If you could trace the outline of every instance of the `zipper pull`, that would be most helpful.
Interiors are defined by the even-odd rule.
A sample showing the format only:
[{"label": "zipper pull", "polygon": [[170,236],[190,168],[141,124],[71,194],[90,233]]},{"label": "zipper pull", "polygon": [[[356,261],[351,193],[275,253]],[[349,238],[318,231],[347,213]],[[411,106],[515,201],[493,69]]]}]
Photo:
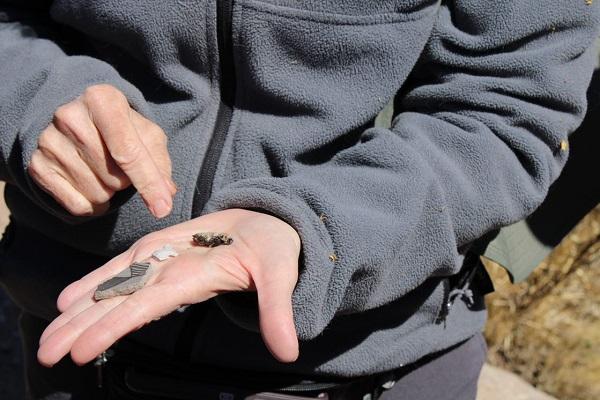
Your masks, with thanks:
[{"label": "zipper pull", "polygon": [[94,365],[97,369],[97,387],[102,389],[103,385],[103,373],[104,365],[108,362],[108,358],[112,355],[112,351],[110,349],[108,350],[103,352],[95,358]]}]

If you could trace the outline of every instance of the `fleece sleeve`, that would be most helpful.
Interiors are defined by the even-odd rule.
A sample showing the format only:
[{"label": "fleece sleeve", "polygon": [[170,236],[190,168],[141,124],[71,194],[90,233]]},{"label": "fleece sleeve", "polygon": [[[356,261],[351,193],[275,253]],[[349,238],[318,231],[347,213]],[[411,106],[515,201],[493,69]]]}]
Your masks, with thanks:
[{"label": "fleece sleeve", "polygon": [[27,169],[32,153],[36,149],[39,135],[50,123],[57,108],[80,96],[88,86],[104,83],[113,85],[123,92],[134,107],[143,112],[147,106],[141,93],[132,85],[120,77],[117,71],[107,63],[92,57],[67,54],[66,42],[77,42],[74,32],[69,32],[66,38],[59,34],[60,28],[50,18],[52,2],[44,0],[12,1],[0,0],[0,125],[0,179],[15,185],[39,206],[58,217],[71,222],[76,218],[71,216],[38,187],[29,177]]},{"label": "fleece sleeve", "polygon": [[408,293],[429,278],[455,274],[460,269],[465,246],[491,230],[510,224],[531,213],[543,200],[552,182],[557,178],[568,156],[568,135],[581,123],[586,107],[585,95],[595,61],[592,43],[597,34],[600,4],[577,1],[503,1],[455,0],[442,3],[432,33],[414,70],[416,83],[403,90],[399,114],[394,118],[391,129],[370,128],[363,131],[359,141],[320,163],[296,168],[285,177],[259,177],[232,182],[213,195],[208,210],[236,207],[260,208],[285,220],[299,231],[303,245],[300,278],[292,298],[299,337],[308,340],[320,334],[337,314],[361,312],[388,303]]}]

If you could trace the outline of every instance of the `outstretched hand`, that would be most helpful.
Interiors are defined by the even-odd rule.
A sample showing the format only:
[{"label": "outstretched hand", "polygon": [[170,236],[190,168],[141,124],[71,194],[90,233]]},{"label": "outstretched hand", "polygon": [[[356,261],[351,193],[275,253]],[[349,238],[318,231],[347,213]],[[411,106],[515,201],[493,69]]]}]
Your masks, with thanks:
[{"label": "outstretched hand", "polygon": [[[83,364],[92,360],[120,338],[152,321],[169,313],[181,306],[205,301],[221,293],[236,291],[257,290],[261,334],[266,345],[275,358],[284,362],[294,361],[298,355],[298,343],[293,319],[291,297],[298,278],[298,260],[301,246],[298,234],[290,225],[275,217],[257,212],[239,209],[232,209],[206,215],[148,235],[138,241],[128,250],[63,290],[58,299],[58,308],[63,313],[49,325],[41,336],[38,359],[42,365],[52,366],[69,352],[76,363]],[[144,287],[133,294],[95,301],[94,293],[97,286],[123,270],[134,261],[150,261],[152,252],[167,244],[175,248],[179,256],[160,262],[153,260],[154,273]],[[195,232],[225,232],[234,239],[231,245],[210,248],[193,246],[191,238]]]}]

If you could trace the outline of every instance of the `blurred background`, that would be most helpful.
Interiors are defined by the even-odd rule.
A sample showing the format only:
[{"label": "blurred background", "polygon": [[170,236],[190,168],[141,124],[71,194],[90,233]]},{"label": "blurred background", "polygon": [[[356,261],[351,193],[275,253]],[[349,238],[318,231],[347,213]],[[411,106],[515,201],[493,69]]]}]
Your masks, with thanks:
[{"label": "blurred background", "polygon": [[[492,263],[485,263],[497,290],[486,298],[489,314],[485,332],[489,347],[488,358],[489,364],[515,373],[537,388],[562,400],[591,400],[600,399],[600,207],[596,206],[562,242],[538,267],[525,282],[515,285],[510,284],[508,276],[502,268]],[[499,399],[546,399],[532,394],[525,396],[518,392],[513,396],[494,397],[490,394],[480,400]],[[480,382],[480,390],[508,390],[500,386]]]},{"label": "blurred background", "polygon": [[[538,266],[525,282],[512,285],[506,271],[493,262],[486,262],[486,267],[494,283],[496,291],[486,297],[489,317],[485,332],[489,348],[488,364],[514,373],[530,384],[560,400],[600,400],[600,205],[600,164],[599,160],[600,138],[600,56],[599,64],[588,90],[588,108],[586,117],[580,128],[570,136],[571,152],[569,161],[559,180],[554,184],[546,201],[527,221],[539,239],[555,249]],[[561,228],[557,228],[569,215],[576,215],[570,227],[579,222],[562,241],[543,240],[553,236],[562,238]],[[480,383],[481,395],[488,389],[489,394],[480,400],[494,399],[493,390],[506,390],[500,385],[489,385],[484,380]],[[522,392],[498,398],[538,399],[534,394],[526,395]],[[600,52],[600,39],[595,46]]]}]

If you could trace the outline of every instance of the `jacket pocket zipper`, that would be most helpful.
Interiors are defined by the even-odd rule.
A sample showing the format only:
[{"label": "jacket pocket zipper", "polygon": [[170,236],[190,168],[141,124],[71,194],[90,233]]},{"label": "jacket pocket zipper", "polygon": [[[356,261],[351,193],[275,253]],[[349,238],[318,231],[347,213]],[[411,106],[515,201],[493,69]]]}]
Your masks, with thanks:
[{"label": "jacket pocket zipper", "polygon": [[230,126],[232,117],[235,97],[235,73],[233,56],[232,33],[232,16],[234,0],[216,0],[217,12],[217,41],[220,70],[220,103],[212,136],[198,177],[192,210],[194,216],[199,215],[209,198],[212,191],[213,182],[219,160],[221,156],[226,136]]}]

